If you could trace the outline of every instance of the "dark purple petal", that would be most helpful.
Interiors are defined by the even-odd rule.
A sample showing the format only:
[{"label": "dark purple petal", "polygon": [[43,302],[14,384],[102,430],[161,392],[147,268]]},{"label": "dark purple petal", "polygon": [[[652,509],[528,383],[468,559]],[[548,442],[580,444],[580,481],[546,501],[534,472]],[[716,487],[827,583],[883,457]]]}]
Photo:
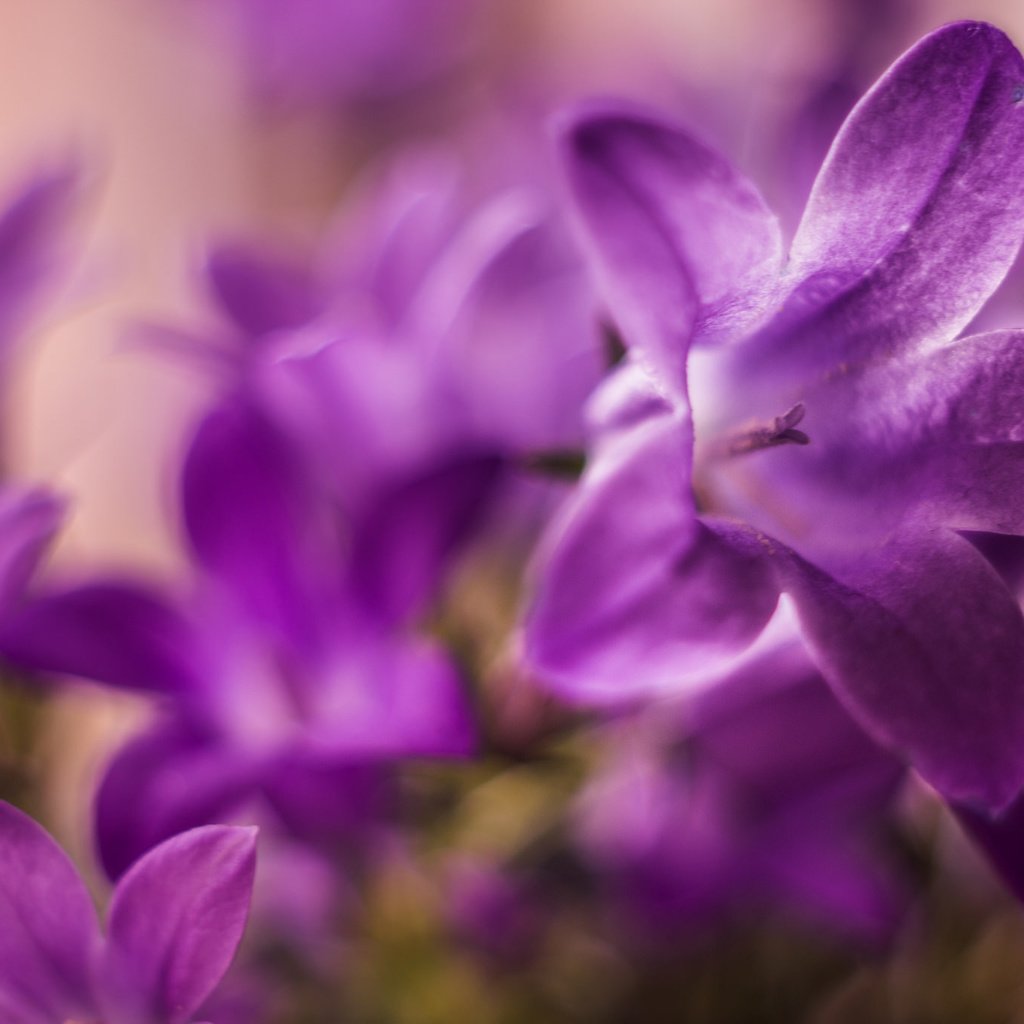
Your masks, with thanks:
[{"label": "dark purple petal", "polygon": [[226,244],[214,248],[207,258],[206,275],[210,289],[223,311],[245,336],[255,339],[274,332],[303,325],[315,318],[322,310],[324,303],[309,271],[280,256],[240,244]]},{"label": "dark purple petal", "polygon": [[179,835],[146,854],[116,885],[109,913],[109,941],[99,974],[103,1000],[112,1024],[134,1024],[142,1020],[163,1024],[185,1024],[211,993],[231,963],[245,927],[251,899],[256,860],[256,829],[227,826],[208,826]]},{"label": "dark purple petal", "polygon": [[264,794],[289,833],[304,843],[327,849],[355,848],[382,825],[392,821],[397,808],[397,788],[392,767],[383,763],[294,757],[277,762],[264,779]]},{"label": "dark purple petal", "polygon": [[317,520],[309,503],[308,484],[286,441],[243,396],[234,396],[226,399],[201,422],[188,453],[182,477],[182,495],[185,523],[192,547],[200,563],[232,593],[241,606],[269,624],[295,633],[303,631],[302,614],[308,603],[306,568],[317,563],[304,560],[325,554],[310,547],[321,538],[311,527]]},{"label": "dark purple petal", "polygon": [[787,380],[894,353],[923,342],[951,339],[965,327],[1010,268],[1024,233],[1024,167],[1019,158],[1024,139],[1024,61],[1003,33],[982,23],[961,22],[938,29],[903,56],[856,107],[838,136],[813,191],[792,248],[791,273],[794,286],[777,316],[746,347],[744,366],[760,380],[778,376]]},{"label": "dark purple petal", "polygon": [[902,764],[872,741],[838,702],[797,636],[752,655],[744,664],[687,703],[684,724],[696,753],[732,780],[759,792],[759,811],[783,811],[808,825],[820,816],[821,807],[830,805],[848,819],[864,815],[877,816],[878,810],[893,794],[905,770]]},{"label": "dark purple petal", "polygon": [[96,839],[101,864],[111,880],[120,877],[139,857],[163,841],[192,828],[231,819],[248,796],[252,795],[262,774],[260,766],[229,747],[178,721],[155,727],[130,741],[118,752],[106,770],[95,799]]},{"label": "dark purple petal", "polygon": [[683,687],[690,678],[707,676],[748,645],[766,624],[776,604],[777,591],[769,570],[725,522],[700,521],[695,515],[689,481],[690,439],[688,424],[677,415],[661,415],[604,445],[555,523],[540,554],[534,597],[526,622],[526,655],[533,668],[550,684],[578,699],[613,701]]},{"label": "dark purple petal", "polygon": [[1024,798],[1019,798],[998,815],[991,815],[963,805],[952,805],[952,809],[962,827],[983,852],[999,876],[1018,899],[1024,903]]},{"label": "dark purple petal", "polygon": [[1024,786],[1024,615],[996,571],[969,542],[952,533],[906,530],[879,549],[863,554],[841,574],[843,583],[797,557],[780,555],[778,562],[785,586],[796,602],[802,626],[821,669],[850,713],[880,742],[904,755],[930,783],[951,799],[989,810],[1004,808]]},{"label": "dark purple petal", "polygon": [[591,106],[575,116],[563,131],[562,145],[566,170],[590,256],[598,272],[605,301],[626,343],[654,373],[662,388],[675,397],[685,392],[685,356],[695,329],[705,338],[732,333],[761,304],[766,283],[778,272],[781,253],[778,225],[755,189],[728,162],[683,131],[646,112],[620,107]]},{"label": "dark purple petal", "polygon": [[435,599],[455,556],[473,539],[485,519],[500,484],[504,479],[504,460],[488,451],[452,457],[412,478],[404,480],[385,490],[358,516],[352,527],[352,580],[364,608],[386,621],[402,621],[421,609],[426,602]]},{"label": "dark purple petal", "polygon": [[91,1020],[95,1013],[90,980],[91,961],[101,939],[93,904],[71,861],[43,829],[23,813],[0,800],[0,1009],[11,1024],[52,1024],[70,1019]]},{"label": "dark purple petal", "polygon": [[65,503],[55,495],[41,488],[25,489],[11,486],[0,488],[0,608],[5,610],[22,597],[30,579],[63,520],[66,508]]},{"label": "dark purple petal", "polygon": [[131,582],[112,580],[88,583],[74,588],[41,593],[7,615],[0,626],[0,652],[8,661],[31,671],[85,678],[120,688],[180,696],[194,692],[201,684],[203,668],[195,628],[157,592]]}]

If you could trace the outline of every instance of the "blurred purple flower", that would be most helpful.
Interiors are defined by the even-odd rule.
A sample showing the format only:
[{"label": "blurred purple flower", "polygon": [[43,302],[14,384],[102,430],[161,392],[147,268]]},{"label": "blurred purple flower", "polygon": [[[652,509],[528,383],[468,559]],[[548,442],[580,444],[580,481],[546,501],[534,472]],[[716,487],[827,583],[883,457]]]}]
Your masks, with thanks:
[{"label": "blurred purple flower", "polygon": [[1015,596],[971,536],[1024,533],[1021,427],[1024,336],[1012,330],[952,341],[976,313],[1015,259],[1024,229],[1024,62],[1004,35],[986,24],[956,23],[929,35],[896,63],[850,115],[819,175],[786,262],[774,219],[749,182],[686,132],[643,112],[604,106],[578,114],[563,132],[564,156],[589,254],[632,357],[595,402],[599,441],[582,484],[547,540],[526,628],[529,657],[560,691],[579,700],[618,701],[705,684],[748,648],[776,612],[779,590],[790,594],[808,650],[842,703],[871,735],[906,758],[946,796],[991,812],[1007,806],[1024,784],[1024,617]]},{"label": "blurred purple flower", "polygon": [[[183,829],[225,817],[260,793],[294,831],[314,840],[336,837],[377,809],[388,788],[374,766],[399,758],[465,756],[475,745],[472,718],[457,670],[439,646],[413,632],[408,616],[383,614],[360,599],[341,529],[285,441],[242,396],[225,399],[201,422],[186,461],[183,479],[184,517],[199,575],[193,595],[178,601],[142,584],[113,579],[42,592],[14,612],[0,630],[0,649],[15,664],[46,672],[82,676],[120,687],[163,695],[173,714],[127,746],[111,765],[98,797],[98,836],[104,865],[114,878],[149,846]],[[380,609],[403,604],[379,589]]]},{"label": "blurred purple flower", "polygon": [[267,97],[287,103],[330,105],[386,100],[410,93],[449,72],[468,57],[477,39],[482,6],[480,0],[226,0],[240,35],[256,87]]},{"label": "blurred purple flower", "polygon": [[11,1024],[55,1024],[102,1019],[109,1024],[187,1024],[215,988],[233,958],[246,924],[255,867],[255,829],[211,825],[170,839],[138,862],[116,887],[108,915],[107,938],[101,936],[92,901],[72,863],[41,827],[15,808],[0,801],[0,1003],[3,1019]]},{"label": "blurred purple flower", "polygon": [[610,763],[592,779],[580,799],[578,820],[581,842],[596,870],[609,882],[632,929],[656,937],[770,910],[787,912],[821,929],[874,944],[890,937],[906,904],[906,895],[882,853],[882,823],[903,774],[902,766],[865,736],[836,701],[797,641],[787,640],[763,652],[687,706],[684,719],[666,727],[666,709],[660,706],[653,738],[650,721],[628,720],[613,725],[618,741],[608,744]]}]

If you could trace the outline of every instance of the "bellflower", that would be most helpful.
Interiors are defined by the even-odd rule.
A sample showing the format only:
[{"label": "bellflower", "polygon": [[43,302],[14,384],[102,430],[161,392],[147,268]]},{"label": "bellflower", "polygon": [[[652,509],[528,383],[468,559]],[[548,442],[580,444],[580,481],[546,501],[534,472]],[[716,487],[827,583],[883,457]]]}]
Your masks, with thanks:
[{"label": "bellflower", "polygon": [[571,119],[562,136],[563,154],[588,253],[632,357],[594,403],[598,438],[584,479],[544,546],[525,637],[532,662],[561,692],[580,700],[615,701],[692,688],[725,671],[763,633],[784,591],[796,607],[799,636],[843,705],[874,738],[903,756],[945,796],[991,813],[1007,806],[1024,785],[1024,615],[995,558],[982,553],[986,534],[1024,534],[1024,393],[1024,335],[1015,330],[958,338],[1012,264],[1024,232],[1024,61],[1003,33],[983,23],[955,23],[926,37],[895,63],[850,114],[824,163],[786,258],[775,221],[756,191],[725,159],[656,115],[619,106],[590,106]]},{"label": "bellflower", "polygon": [[71,861],[39,825],[10,805],[0,802],[0,1011],[8,1024],[63,1024],[101,1020],[108,1024],[187,1024],[214,990],[233,958],[246,924],[255,867],[255,829],[212,825],[180,835],[159,846],[132,867],[112,893],[106,938],[101,935],[92,900]]},{"label": "bellflower", "polygon": [[672,721],[661,706],[656,720],[631,719],[613,724],[619,740],[609,745],[608,761],[589,783],[578,804],[578,829],[584,852],[620,904],[626,920],[648,933],[676,934],[680,929],[712,925],[767,909],[794,914],[815,925],[872,943],[888,938],[898,921],[906,899],[880,848],[880,826],[904,772],[899,762],[874,744],[839,705],[797,641],[788,639],[758,653],[716,686],[690,701],[681,720]]},{"label": "bellflower", "polygon": [[51,673],[81,676],[118,687],[162,695],[167,714],[114,758],[101,787],[97,803],[99,851],[110,874],[117,877],[142,851],[179,830],[226,818],[258,796],[297,834],[314,842],[331,842],[379,809],[388,789],[378,767],[401,758],[465,756],[474,746],[474,725],[458,671],[439,645],[410,628],[403,577],[388,591],[389,577],[374,572],[376,607],[362,598],[358,574],[370,568],[347,555],[343,533],[289,445],[243,397],[236,395],[219,403],[201,423],[188,453],[182,483],[184,521],[198,572],[191,596],[178,598],[137,581],[111,578],[40,592],[13,612],[1,630],[0,649],[16,665]]}]

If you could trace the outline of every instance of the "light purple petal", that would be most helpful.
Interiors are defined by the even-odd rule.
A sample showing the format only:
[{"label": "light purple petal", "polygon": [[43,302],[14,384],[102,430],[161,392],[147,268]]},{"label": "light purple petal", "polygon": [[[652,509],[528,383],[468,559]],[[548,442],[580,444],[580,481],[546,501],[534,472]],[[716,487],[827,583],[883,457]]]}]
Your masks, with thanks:
[{"label": "light purple petal", "polygon": [[39,295],[39,289],[55,271],[60,254],[58,245],[60,230],[69,213],[79,182],[79,171],[73,164],[63,164],[29,178],[0,213],[0,359],[21,328],[23,318]]},{"label": "light purple petal", "polygon": [[22,597],[29,581],[62,522],[67,507],[59,497],[41,488],[26,489],[13,486],[0,487],[0,609],[6,609]]},{"label": "light purple petal", "polygon": [[324,667],[322,685],[309,693],[315,703],[306,734],[300,740],[304,755],[343,762],[422,757],[459,758],[471,755],[476,747],[476,727],[465,684],[447,653],[431,641],[370,632],[350,639]]},{"label": "light purple petal", "polygon": [[960,22],[937,30],[906,53],[862,100],[840,132],[813,191],[792,248],[791,271],[794,287],[778,315],[749,344],[744,363],[759,380],[816,374],[843,364],[888,355],[921,343],[952,338],[967,325],[1009,269],[1024,234],[1024,166],[1018,158],[1024,141],[1024,61],[1003,33],[982,23]]},{"label": "light purple petal", "polygon": [[61,1024],[68,1019],[91,1019],[94,1012],[90,978],[91,960],[100,941],[98,923],[90,897],[70,860],[45,831],[28,816],[0,800],[0,1007],[10,1024]]},{"label": "light purple petal", "polygon": [[0,626],[0,652],[8,661],[31,671],[85,678],[120,688],[179,696],[189,694],[199,688],[202,670],[198,641],[193,626],[157,592],[134,582],[110,580],[41,593],[7,615]]},{"label": "light purple petal", "polygon": [[616,701],[681,687],[692,677],[707,675],[748,645],[767,623],[777,602],[777,591],[769,571],[744,541],[737,546],[733,527],[723,522],[703,522],[696,517],[689,483],[690,441],[688,423],[676,414],[650,419],[604,446],[556,521],[540,553],[534,597],[525,625],[526,656],[534,669],[550,684],[576,699]]},{"label": "light purple petal", "polygon": [[214,248],[207,257],[206,276],[211,291],[223,311],[246,337],[256,339],[276,331],[300,326],[315,318],[322,310],[324,304],[313,278],[309,271],[282,256],[240,244],[224,243]]},{"label": "light purple petal", "polygon": [[951,799],[989,810],[1004,808],[1024,784],[1024,615],[997,572],[967,540],[948,532],[907,530],[876,551],[865,552],[841,574],[842,582],[792,555],[777,558],[783,581],[797,605],[802,626],[822,670],[844,704],[869,733],[885,745],[903,754],[929,782]]},{"label": "light purple petal", "polygon": [[176,836],[145,855],[117,884],[110,907],[108,947],[100,970],[103,999],[112,1024],[134,1024],[142,1020],[162,1024],[184,1024],[212,992],[232,961],[245,927],[251,899],[255,867],[256,828],[209,826]]},{"label": "light purple petal", "polygon": [[565,166],[590,256],[598,273],[606,303],[627,345],[639,356],[668,394],[678,397],[685,392],[685,357],[694,331],[706,339],[734,332],[760,306],[766,283],[778,272],[781,250],[777,223],[754,188],[724,159],[683,131],[651,114],[630,108],[592,105],[575,116],[563,131],[562,143]]},{"label": "light purple petal", "polygon": [[252,795],[261,775],[260,766],[221,742],[178,720],[155,727],[126,743],[106,768],[95,801],[96,839],[101,865],[112,880],[121,876],[139,857],[160,843],[188,829],[232,819],[246,798]]}]

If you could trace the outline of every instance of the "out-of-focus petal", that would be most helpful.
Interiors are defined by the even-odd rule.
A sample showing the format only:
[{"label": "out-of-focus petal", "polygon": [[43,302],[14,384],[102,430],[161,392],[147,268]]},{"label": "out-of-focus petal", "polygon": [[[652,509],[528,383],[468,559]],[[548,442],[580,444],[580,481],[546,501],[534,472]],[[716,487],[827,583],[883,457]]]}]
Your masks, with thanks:
[{"label": "out-of-focus petal", "polygon": [[202,670],[198,640],[193,625],[155,591],[135,582],[111,580],[91,582],[72,588],[41,593],[8,614],[0,625],[0,652],[9,662],[32,671],[85,678],[120,688],[184,697],[199,687]]},{"label": "out-of-focus petal", "polygon": [[310,272],[279,255],[240,244],[223,243],[209,253],[205,268],[208,285],[221,309],[246,337],[256,339],[276,331],[297,327],[310,321],[323,309],[324,303]]},{"label": "out-of-focus petal", "polygon": [[101,938],[92,902],[72,863],[45,831],[25,814],[0,801],[0,1009],[11,1024],[59,1024],[69,1019],[91,1020],[94,1013],[90,977],[91,961]]},{"label": "out-of-focus petal", "polygon": [[308,604],[304,569],[317,565],[325,554],[310,547],[323,538],[314,528],[317,513],[308,503],[308,483],[286,441],[243,395],[231,395],[214,408],[199,425],[187,455],[182,478],[182,498],[185,523],[192,547],[200,563],[228,588],[240,605],[266,623],[294,634],[303,632],[303,613]]},{"label": "out-of-focus petal", "polygon": [[878,741],[904,755],[925,778],[950,799],[997,811],[1012,802],[1024,783],[1024,616],[1000,576],[969,542],[950,532],[907,529],[882,547],[863,554],[841,574],[842,582],[790,553],[777,558],[784,585],[796,603],[803,628],[822,671],[850,712]]},{"label": "out-of-focus petal", "polygon": [[495,454],[469,452],[460,459],[457,454],[411,479],[402,480],[385,490],[358,515],[352,527],[352,579],[362,605],[385,621],[404,621],[435,597],[456,552],[472,539],[484,519],[503,477],[504,461]]},{"label": "out-of-focus petal", "polygon": [[594,105],[576,114],[562,132],[564,163],[589,254],[598,273],[606,303],[628,346],[644,361],[670,396],[685,394],[685,358],[693,333],[706,339],[731,333],[737,325],[747,322],[764,297],[765,286],[779,269],[781,247],[777,223],[752,185],[724,159],[683,131],[648,113],[623,107]]},{"label": "out-of-focus petal", "polygon": [[403,758],[468,757],[476,747],[475,722],[464,683],[448,655],[431,641],[367,633],[339,650],[336,661],[325,666],[325,676],[311,696],[316,703],[301,745],[307,754],[341,762]]},{"label": "out-of-focus petal", "polygon": [[256,858],[256,829],[215,825],[192,830],[167,841],[140,859],[116,886],[110,908],[108,945],[99,971],[105,1007],[111,1024],[136,1024],[141,1020],[158,1024],[185,1024],[213,990],[231,963],[244,930],[251,900]]},{"label": "out-of-focus petal", "polygon": [[79,170],[74,164],[63,164],[29,178],[0,214],[0,355],[22,327],[22,320],[38,296],[39,289],[53,272],[59,258],[58,239],[62,223],[70,212],[70,207],[79,183]]},{"label": "out-of-focus petal", "polygon": [[0,609],[7,609],[22,597],[30,579],[63,520],[66,506],[58,496],[40,488],[25,489],[13,486],[0,487]]},{"label": "out-of-focus petal", "polygon": [[986,24],[963,22],[949,25],[926,37],[893,65],[855,109],[840,132],[814,188],[792,248],[791,273],[796,284],[777,315],[745,347],[745,366],[760,380],[817,374],[845,363],[888,355],[916,344],[948,340],[965,327],[1007,272],[1018,250],[1024,228],[1024,169],[1018,157],[1024,142],[1024,60],[1003,33]]},{"label": "out-of-focus petal", "polygon": [[396,785],[390,767],[377,761],[345,760],[328,756],[320,760],[315,757],[294,757],[278,761],[264,779],[264,794],[287,830],[301,842],[330,850],[340,847],[355,848],[383,822],[391,821],[396,809]]},{"label": "out-of-focus petal", "polygon": [[691,447],[688,423],[676,414],[655,417],[603,447],[552,528],[536,568],[535,594],[525,625],[526,656],[536,671],[560,691],[577,699],[616,701],[684,687],[689,678],[706,676],[749,644],[767,623],[777,603],[777,589],[766,565],[734,536],[734,528],[723,522],[702,521],[695,516],[689,478]]},{"label": "out-of-focus petal", "polygon": [[1012,805],[997,815],[991,815],[963,805],[953,805],[952,809],[963,828],[984,853],[998,874],[1018,899],[1024,902],[1024,798],[1018,798]]},{"label": "out-of-focus petal", "polygon": [[172,722],[156,726],[125,744],[107,767],[95,799],[96,841],[101,864],[111,880],[119,877],[148,850],[183,831],[232,818],[246,798],[251,795],[261,774],[258,764],[248,761],[230,748],[209,739],[182,722]]}]

